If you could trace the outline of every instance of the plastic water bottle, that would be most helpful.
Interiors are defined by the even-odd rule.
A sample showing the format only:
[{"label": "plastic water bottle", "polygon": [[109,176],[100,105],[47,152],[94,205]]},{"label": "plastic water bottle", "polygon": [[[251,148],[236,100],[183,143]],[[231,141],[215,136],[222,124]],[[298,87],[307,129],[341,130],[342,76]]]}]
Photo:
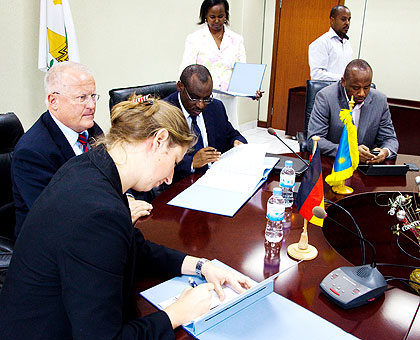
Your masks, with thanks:
[{"label": "plastic water bottle", "polygon": [[279,244],[283,237],[283,222],[285,210],[285,202],[282,196],[282,189],[278,187],[273,189],[273,195],[269,199],[267,205],[267,222],[265,232],[265,240],[271,243]]},{"label": "plastic water bottle", "polygon": [[293,168],[293,161],[289,160],[286,160],[285,165],[280,174],[280,187],[282,188],[283,192],[283,197],[285,201],[285,207],[287,208],[292,206],[293,204],[293,191],[295,184],[295,172]]}]

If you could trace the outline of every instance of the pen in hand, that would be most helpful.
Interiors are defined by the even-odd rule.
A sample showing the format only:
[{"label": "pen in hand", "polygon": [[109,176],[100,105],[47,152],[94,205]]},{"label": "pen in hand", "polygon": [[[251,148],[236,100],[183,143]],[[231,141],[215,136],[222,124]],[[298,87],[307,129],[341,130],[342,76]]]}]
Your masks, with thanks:
[{"label": "pen in hand", "polygon": [[192,288],[194,288],[198,286],[198,284],[190,277],[189,276],[188,281],[189,283]]},{"label": "pen in hand", "polygon": [[214,149],[209,149],[204,151],[208,152],[215,152],[218,150]]}]

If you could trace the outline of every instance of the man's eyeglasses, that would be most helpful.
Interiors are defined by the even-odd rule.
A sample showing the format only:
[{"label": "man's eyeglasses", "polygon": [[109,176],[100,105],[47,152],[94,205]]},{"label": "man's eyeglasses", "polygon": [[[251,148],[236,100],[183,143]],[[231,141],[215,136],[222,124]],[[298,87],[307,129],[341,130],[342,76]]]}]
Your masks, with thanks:
[{"label": "man's eyeglasses", "polygon": [[212,93],[210,96],[203,98],[192,98],[188,92],[184,84],[184,89],[186,93],[189,100],[195,103],[200,101],[206,104],[210,103],[212,102],[214,98]]},{"label": "man's eyeglasses", "polygon": [[83,95],[75,97],[70,97],[65,95],[58,92],[53,92],[53,94],[58,94],[68,98],[71,100],[80,104],[87,104],[90,98],[92,101],[96,103],[100,99],[100,95],[99,94]]}]

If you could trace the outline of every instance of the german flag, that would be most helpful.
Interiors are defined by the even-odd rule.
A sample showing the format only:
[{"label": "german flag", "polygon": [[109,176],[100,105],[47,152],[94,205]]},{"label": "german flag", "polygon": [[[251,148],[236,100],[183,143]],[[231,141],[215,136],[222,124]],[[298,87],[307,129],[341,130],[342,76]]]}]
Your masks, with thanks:
[{"label": "german flag", "polygon": [[323,219],[319,219],[313,215],[312,210],[315,206],[319,206],[324,209],[324,199],[323,182],[321,160],[319,148],[318,146],[310,160],[309,167],[305,173],[298,191],[296,202],[299,214],[304,218],[311,223],[322,227],[323,223]]}]

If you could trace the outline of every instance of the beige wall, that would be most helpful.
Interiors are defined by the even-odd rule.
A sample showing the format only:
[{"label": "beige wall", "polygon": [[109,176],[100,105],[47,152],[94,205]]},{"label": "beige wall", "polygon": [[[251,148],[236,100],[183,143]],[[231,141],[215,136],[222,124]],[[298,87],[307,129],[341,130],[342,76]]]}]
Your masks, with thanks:
[{"label": "beige wall", "polygon": [[1,95],[0,106],[0,112],[13,111],[19,116],[25,128],[30,127],[36,118],[44,109],[43,73],[37,70],[38,40],[39,12],[39,1],[15,0],[0,0],[0,45],[2,48],[0,55],[0,91]]},{"label": "beige wall", "polygon": [[[108,91],[113,88],[139,85],[176,79],[179,65],[181,61],[186,35],[196,29],[201,0],[186,0],[180,1],[158,0],[151,2],[132,0],[111,1],[107,2],[96,0],[69,0],[78,41],[81,62],[90,68],[96,79],[97,91],[103,96],[97,107],[96,120],[105,131],[109,128]],[[39,0],[0,0],[0,23],[2,52],[0,56],[1,76],[0,90],[2,94],[0,105],[0,112],[15,111],[27,130],[45,109],[43,89],[43,73],[37,69],[38,47]],[[248,62],[261,62],[261,56],[263,9],[264,2],[275,4],[275,0],[231,0],[231,28],[245,37]],[[241,124],[257,119],[258,103],[243,99],[239,105],[239,119]],[[264,78],[269,80],[269,71]],[[271,64],[267,57],[264,62]],[[270,40],[266,45],[271,46]]]},{"label": "beige wall", "polygon": [[[105,130],[109,127],[108,92],[111,88],[137,85],[176,79],[186,35],[197,28],[196,24],[201,0],[186,0],[180,1],[156,0],[151,3],[137,0],[128,0],[103,2],[98,0],[69,0],[78,40],[81,59],[92,71],[97,81],[98,92],[103,96],[97,107],[97,121]],[[360,56],[368,61],[374,69],[374,81],[380,90],[392,97],[420,100],[420,92],[416,85],[420,75],[420,69],[417,65],[420,53],[420,37],[418,33],[416,16],[420,9],[420,1],[410,0],[370,0],[368,5]],[[0,0],[0,44],[2,51],[0,58],[1,93],[0,112],[15,111],[23,122],[25,129],[29,128],[45,109],[42,79],[44,74],[37,69],[39,10],[39,0]],[[239,124],[255,121],[259,115],[259,120],[266,120],[271,61],[275,5],[275,0],[230,0],[231,10],[231,28],[244,36],[248,62],[262,62],[268,64],[262,88],[266,93],[260,103],[241,98],[239,105]],[[352,11],[352,24],[349,33],[356,57],[359,51],[361,24],[365,0],[347,0],[346,4]],[[264,17],[264,3],[266,8]],[[263,19],[265,29],[263,33]]]},{"label": "beige wall", "polygon": [[[367,2],[365,22],[360,53],[360,57],[369,62],[374,72],[373,80],[376,84],[378,89],[389,97],[416,100],[420,100],[420,91],[417,85],[420,74],[418,63],[420,59],[420,37],[418,25],[418,14],[420,10],[420,1],[414,0],[369,0]],[[346,0],[346,4],[352,11],[352,23],[348,34],[354,51],[354,57],[358,57],[365,0]]]}]

